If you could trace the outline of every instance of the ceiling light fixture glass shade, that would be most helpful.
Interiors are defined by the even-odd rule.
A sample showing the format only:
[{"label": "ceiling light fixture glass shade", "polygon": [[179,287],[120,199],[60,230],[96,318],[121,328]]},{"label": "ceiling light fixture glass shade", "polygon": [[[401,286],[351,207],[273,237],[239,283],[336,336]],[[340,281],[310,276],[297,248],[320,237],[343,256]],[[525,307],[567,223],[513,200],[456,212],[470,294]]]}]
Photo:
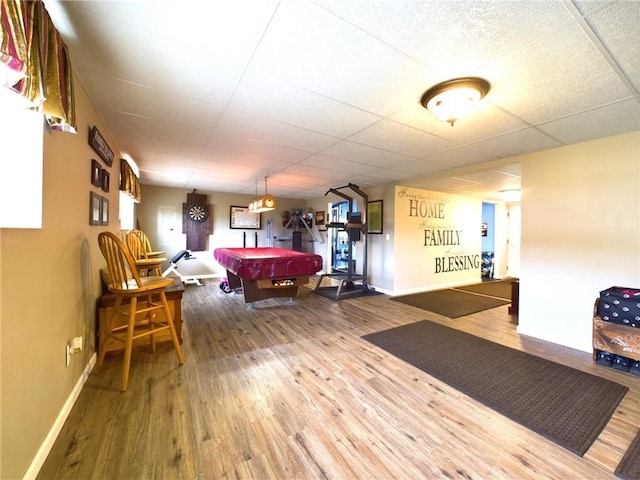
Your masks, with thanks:
[{"label": "ceiling light fixture glass shade", "polygon": [[[250,202],[249,207],[249,211],[253,213],[260,213],[274,210],[276,207],[276,200],[272,195],[268,194],[267,183],[267,176],[265,176],[265,193],[261,198],[256,198]],[[257,179],[256,181],[256,197],[257,195]]]},{"label": "ceiling light fixture glass shade", "polygon": [[465,77],[450,80],[437,84],[425,92],[421,99],[421,104],[430,111],[440,120],[449,123],[453,126],[455,122],[467,115],[475,106],[488,92],[490,88],[490,84],[484,79],[477,77]]}]

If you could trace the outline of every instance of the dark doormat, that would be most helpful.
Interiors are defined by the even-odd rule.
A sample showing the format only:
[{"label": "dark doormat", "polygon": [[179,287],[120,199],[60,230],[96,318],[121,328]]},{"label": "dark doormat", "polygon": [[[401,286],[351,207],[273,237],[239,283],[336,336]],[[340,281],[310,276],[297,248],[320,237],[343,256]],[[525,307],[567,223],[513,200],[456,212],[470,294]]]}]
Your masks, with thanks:
[{"label": "dark doormat", "polygon": [[446,316],[450,318],[455,318],[511,303],[510,301],[461,291],[452,289],[446,289],[407,295],[391,297],[391,300],[403,303]]},{"label": "dark doormat", "polygon": [[447,327],[428,321],[414,323],[363,336],[368,341],[451,386],[518,423],[579,455],[583,455],[597,438],[629,388],[617,383]]},{"label": "dark doormat", "polygon": [[517,279],[505,279],[507,280],[494,281],[490,281],[459,287],[455,287],[456,290],[460,290],[475,293],[501,298],[507,300],[511,301],[511,283]]},{"label": "dark doormat", "polygon": [[616,469],[614,473],[618,477],[624,480],[636,480],[640,479],[640,431],[638,433],[627,450]]}]

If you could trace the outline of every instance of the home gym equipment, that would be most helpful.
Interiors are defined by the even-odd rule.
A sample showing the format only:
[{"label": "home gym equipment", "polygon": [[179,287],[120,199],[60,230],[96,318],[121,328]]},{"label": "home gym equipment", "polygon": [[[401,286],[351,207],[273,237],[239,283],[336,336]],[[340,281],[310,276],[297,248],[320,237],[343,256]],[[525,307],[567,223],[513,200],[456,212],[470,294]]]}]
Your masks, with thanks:
[{"label": "home gym equipment", "polygon": [[[348,232],[347,253],[347,265],[346,272],[338,272],[326,273],[319,276],[314,291],[329,290],[335,287],[321,287],[322,279],[327,278],[335,279],[339,282],[336,292],[335,299],[338,300],[343,293],[347,290],[353,291],[357,288],[356,284],[360,285],[361,293],[366,295],[370,291],[367,282],[367,224],[362,222],[362,213],[354,210],[354,197],[348,195],[340,190],[346,189],[350,189],[363,199],[363,204],[366,208],[368,201],[368,196],[357,185],[350,183],[348,185],[336,188],[329,189],[325,194],[325,196],[332,193],[348,201],[347,222],[329,222],[326,227]],[[362,274],[356,274],[354,270],[353,251],[354,244],[359,241],[363,241],[363,255]]]},{"label": "home gym equipment", "polygon": [[167,276],[171,273],[175,273],[181,280],[185,284],[194,284],[200,286],[204,285],[200,279],[201,277],[197,275],[190,275],[192,276],[183,275],[177,268],[178,263],[182,260],[191,260],[197,258],[187,250],[182,250],[171,258],[169,266],[162,274],[163,278]]},{"label": "home gym equipment", "polygon": [[[274,237],[276,241],[285,241],[292,240],[292,245],[291,250],[298,251],[303,251],[302,246],[302,228],[306,229],[310,236],[310,240],[308,241],[315,242],[318,240],[314,232],[302,213],[302,209],[292,209],[290,217],[283,217],[283,221],[286,220],[283,229]],[[290,237],[282,235],[290,228],[294,229],[293,230]]]}]

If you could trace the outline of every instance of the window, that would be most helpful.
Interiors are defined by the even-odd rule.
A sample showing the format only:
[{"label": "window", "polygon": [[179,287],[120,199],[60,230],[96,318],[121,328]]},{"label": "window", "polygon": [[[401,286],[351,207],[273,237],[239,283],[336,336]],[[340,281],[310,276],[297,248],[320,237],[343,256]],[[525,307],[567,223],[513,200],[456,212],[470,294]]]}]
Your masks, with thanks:
[{"label": "window", "polygon": [[120,230],[130,230],[135,228],[135,202],[133,198],[129,195],[123,191],[119,191],[119,210]]},{"label": "window", "polygon": [[42,114],[25,108],[22,98],[8,89],[0,86],[0,228],[42,228],[43,172],[43,138],[44,118]]}]

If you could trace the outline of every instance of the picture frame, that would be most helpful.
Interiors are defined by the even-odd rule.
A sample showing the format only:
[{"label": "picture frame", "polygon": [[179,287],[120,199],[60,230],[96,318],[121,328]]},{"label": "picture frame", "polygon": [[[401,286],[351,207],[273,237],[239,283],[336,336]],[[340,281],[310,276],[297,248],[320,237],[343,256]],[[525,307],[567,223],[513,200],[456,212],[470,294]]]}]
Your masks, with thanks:
[{"label": "picture frame", "polygon": [[95,125],[89,131],[88,143],[103,161],[107,166],[111,167],[113,163],[114,157],[114,152],[110,148],[106,141]]},{"label": "picture frame", "polygon": [[109,201],[110,200],[105,197],[101,197],[101,225],[105,226],[109,225]]},{"label": "picture frame", "polygon": [[110,183],[110,174],[106,169],[102,169],[101,178],[101,189],[105,192],[109,193]]},{"label": "picture frame", "polygon": [[313,226],[314,220],[314,216],[312,213],[308,213],[302,217],[309,228],[312,228]]},{"label": "picture frame", "polygon": [[94,192],[90,192],[89,213],[89,225],[101,225],[102,215],[102,197]]},{"label": "picture frame", "polygon": [[91,184],[97,187],[102,187],[102,168],[100,164],[97,160],[93,159],[91,161]]},{"label": "picture frame", "polygon": [[383,200],[375,200],[367,203],[367,215],[366,219],[367,227],[367,233],[372,234],[383,234]]},{"label": "picture frame", "polygon": [[261,229],[261,214],[259,213],[250,212],[248,207],[240,206],[230,206],[230,229],[252,229],[257,230]]},{"label": "picture frame", "polygon": [[325,220],[326,212],[324,211],[316,211],[315,214],[315,222],[316,226],[321,226],[325,225]]}]

